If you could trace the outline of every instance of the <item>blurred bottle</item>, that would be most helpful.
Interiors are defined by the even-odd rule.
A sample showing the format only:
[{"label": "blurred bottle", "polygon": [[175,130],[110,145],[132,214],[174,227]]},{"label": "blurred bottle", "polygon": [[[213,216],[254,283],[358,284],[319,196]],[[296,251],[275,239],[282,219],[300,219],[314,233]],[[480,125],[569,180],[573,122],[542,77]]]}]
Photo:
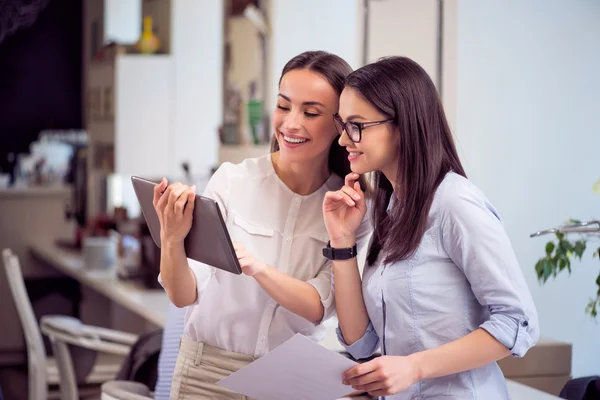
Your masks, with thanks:
[{"label": "blurred bottle", "polygon": [[147,54],[151,54],[157,52],[160,46],[160,42],[157,36],[153,32],[152,28],[153,24],[153,20],[151,16],[145,16],[143,22],[143,29],[142,33],[140,37],[136,43],[136,47],[140,53]]}]

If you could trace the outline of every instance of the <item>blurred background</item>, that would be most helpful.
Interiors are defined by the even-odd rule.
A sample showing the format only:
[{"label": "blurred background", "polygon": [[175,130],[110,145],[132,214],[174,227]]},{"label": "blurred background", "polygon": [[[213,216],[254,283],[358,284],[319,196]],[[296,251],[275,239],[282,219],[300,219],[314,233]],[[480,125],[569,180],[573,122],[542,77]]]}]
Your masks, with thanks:
[{"label": "blurred background", "polygon": [[[386,55],[408,55],[423,66],[437,86],[469,178],[483,190],[500,213],[538,308],[543,341],[522,360],[507,360],[502,367],[506,377],[556,395],[570,378],[600,375],[600,326],[595,315],[600,289],[599,235],[600,195],[592,189],[600,177],[600,77],[600,0],[589,0],[301,0],[0,0],[0,249],[11,249],[13,257],[4,257],[5,265],[17,260],[21,275],[0,268],[0,387],[6,398],[26,398],[17,383],[31,381],[33,353],[47,358],[57,351],[44,332],[36,353],[24,327],[29,323],[39,339],[40,319],[48,315],[68,315],[83,322],[139,335],[165,327],[169,300],[157,285],[158,255],[144,223],[129,178],[134,175],[157,180],[164,176],[203,186],[220,163],[266,154],[271,133],[270,116],[276,100],[278,78],[286,61],[305,50],[325,50],[338,54],[356,68]],[[581,233],[529,235],[563,226]],[[114,368],[92,384],[114,378]],[[32,310],[33,319],[27,320],[25,309]],[[14,289],[23,281],[24,293]],[[18,296],[28,299],[22,307]]]}]

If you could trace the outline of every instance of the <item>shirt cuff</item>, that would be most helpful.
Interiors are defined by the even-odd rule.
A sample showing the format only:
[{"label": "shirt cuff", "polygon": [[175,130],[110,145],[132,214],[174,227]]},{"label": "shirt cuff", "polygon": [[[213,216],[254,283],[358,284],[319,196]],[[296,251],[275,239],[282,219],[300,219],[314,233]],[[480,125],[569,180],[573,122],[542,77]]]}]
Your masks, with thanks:
[{"label": "shirt cuff", "polygon": [[194,275],[196,280],[197,294],[196,301],[189,305],[197,305],[199,302],[202,294],[205,290],[212,278],[216,274],[216,269],[207,265],[188,258],[188,264]]},{"label": "shirt cuff", "polygon": [[339,325],[336,330],[337,336],[340,343],[352,357],[358,360],[370,357],[376,352],[379,346],[380,340],[371,322],[370,321],[363,336],[357,341],[350,345],[347,344],[339,327]]},{"label": "shirt cuff", "polygon": [[[201,295],[204,291],[208,285],[211,279],[214,276],[216,269],[207,265],[188,258],[188,264],[191,270],[195,277],[196,281],[196,286],[197,294],[196,301],[189,306],[198,305]],[[158,281],[161,286],[165,289],[162,278],[160,272],[158,276]]]},{"label": "shirt cuff", "polygon": [[323,322],[329,318],[335,313],[334,296],[334,291],[332,281],[333,280],[323,279],[322,275],[307,281],[307,283],[311,285],[316,289],[319,294],[322,305],[323,305],[324,311]]},{"label": "shirt cuff", "polygon": [[528,317],[524,316],[517,319],[503,314],[492,314],[491,318],[480,326],[511,351],[513,357],[523,357],[529,349],[535,345],[538,336],[537,327],[532,325]]}]

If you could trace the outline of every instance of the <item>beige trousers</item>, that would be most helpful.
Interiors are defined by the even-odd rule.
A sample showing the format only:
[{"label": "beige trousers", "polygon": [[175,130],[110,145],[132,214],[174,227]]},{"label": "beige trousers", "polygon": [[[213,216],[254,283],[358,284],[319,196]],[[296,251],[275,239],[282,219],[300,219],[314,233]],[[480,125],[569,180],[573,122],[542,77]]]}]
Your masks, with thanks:
[{"label": "beige trousers", "polygon": [[180,348],[173,376],[170,396],[170,400],[215,399],[226,399],[249,400],[248,397],[234,393],[215,384],[217,382],[252,362],[254,358],[248,355],[230,352],[210,346],[201,342],[196,342],[184,337],[181,341]]}]

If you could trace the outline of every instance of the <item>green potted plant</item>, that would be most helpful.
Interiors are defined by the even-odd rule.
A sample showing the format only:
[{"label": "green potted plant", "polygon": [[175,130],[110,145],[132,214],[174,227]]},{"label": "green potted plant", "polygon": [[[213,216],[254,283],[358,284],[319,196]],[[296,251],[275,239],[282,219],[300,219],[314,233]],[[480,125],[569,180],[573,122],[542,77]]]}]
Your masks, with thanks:
[{"label": "green potted plant", "polygon": [[[587,248],[591,247],[595,249],[593,257],[600,260],[600,244],[596,243],[591,245],[587,245],[594,239],[600,239],[600,221],[594,221],[584,222],[572,219],[562,227],[534,233],[532,237],[550,233],[555,234],[555,239],[546,243],[545,248],[545,256],[539,259],[535,265],[535,270],[539,281],[542,285],[551,277],[555,278],[560,273],[566,270],[570,275],[572,259],[581,259]],[[597,288],[596,294],[590,299],[585,311],[595,319],[600,309],[600,270],[595,281]],[[600,179],[594,186],[594,191],[600,194]]]}]

